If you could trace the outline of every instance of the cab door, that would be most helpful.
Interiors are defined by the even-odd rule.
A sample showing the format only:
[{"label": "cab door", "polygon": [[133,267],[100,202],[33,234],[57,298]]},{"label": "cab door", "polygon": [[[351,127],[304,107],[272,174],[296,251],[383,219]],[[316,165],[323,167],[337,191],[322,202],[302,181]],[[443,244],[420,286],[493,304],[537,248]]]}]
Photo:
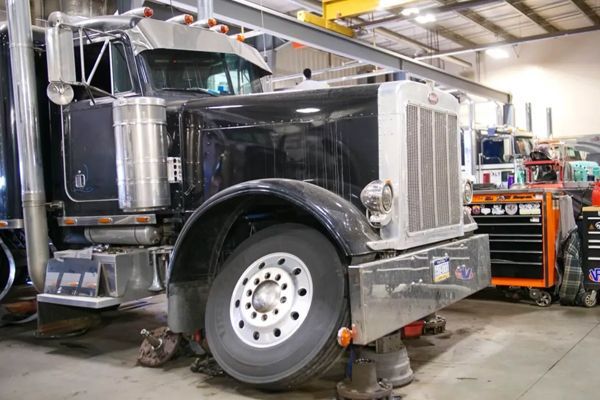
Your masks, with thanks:
[{"label": "cab door", "polygon": [[115,152],[115,143],[112,122],[112,103],[116,97],[139,95],[139,87],[134,84],[134,60],[129,48],[122,41],[105,39],[101,41],[84,45],[83,52],[83,69],[80,60],[80,50],[76,49],[76,64],[78,68],[78,80],[87,83],[90,87],[75,87],[75,101],[63,109],[63,150],[64,186],[67,198],[71,205],[71,215],[75,215],[78,211],[92,212],[96,210],[111,210],[118,211],[118,195]]}]

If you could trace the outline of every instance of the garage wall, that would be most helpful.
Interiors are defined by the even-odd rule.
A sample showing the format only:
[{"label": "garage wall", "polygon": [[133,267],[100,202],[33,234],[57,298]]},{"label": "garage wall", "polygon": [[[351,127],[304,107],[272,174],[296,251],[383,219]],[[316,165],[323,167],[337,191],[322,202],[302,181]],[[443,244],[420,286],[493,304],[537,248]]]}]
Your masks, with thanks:
[{"label": "garage wall", "polygon": [[554,137],[596,134],[600,134],[600,31],[577,35],[520,45],[513,50],[509,59],[495,60],[485,55],[481,68],[481,83],[513,93],[516,110],[516,125],[525,129],[525,102],[532,102],[533,132],[544,137],[547,133],[546,120],[546,107],[552,107]]},{"label": "garage wall", "polygon": [[[277,50],[275,61],[275,76],[282,76],[300,73],[307,67],[313,70],[319,70],[334,66],[339,66],[350,61],[349,59],[308,47],[295,48],[289,43]],[[315,80],[331,79],[356,74],[358,71],[358,67],[341,71],[329,72],[315,76]],[[275,83],[274,90],[292,87],[303,80],[298,78],[296,81],[291,80]],[[334,83],[330,86],[338,86],[342,85],[357,84],[356,80],[348,80],[347,82],[339,83]]]}]

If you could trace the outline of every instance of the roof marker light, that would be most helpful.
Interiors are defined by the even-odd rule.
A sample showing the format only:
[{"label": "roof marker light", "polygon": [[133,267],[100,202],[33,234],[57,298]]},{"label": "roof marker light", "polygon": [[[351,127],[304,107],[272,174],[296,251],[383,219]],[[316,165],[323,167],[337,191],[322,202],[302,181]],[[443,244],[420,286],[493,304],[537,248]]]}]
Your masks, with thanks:
[{"label": "roof marker light", "polygon": [[226,25],[222,24],[211,27],[210,30],[211,30],[225,34],[227,34],[229,31],[229,27]]},{"label": "roof marker light", "polygon": [[153,16],[154,12],[152,8],[148,7],[139,7],[125,12],[121,15],[131,15],[141,17],[149,18]]},{"label": "roof marker light", "polygon": [[189,25],[193,23],[194,19],[192,15],[188,14],[182,14],[177,16],[176,16],[166,20],[167,22],[171,22],[185,25]]}]

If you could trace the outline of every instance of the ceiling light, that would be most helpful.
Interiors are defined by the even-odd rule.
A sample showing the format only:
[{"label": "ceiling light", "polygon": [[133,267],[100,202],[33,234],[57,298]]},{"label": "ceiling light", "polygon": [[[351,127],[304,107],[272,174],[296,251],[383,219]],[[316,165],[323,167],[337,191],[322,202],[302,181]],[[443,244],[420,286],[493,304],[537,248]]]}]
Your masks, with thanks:
[{"label": "ceiling light", "polygon": [[419,14],[420,10],[418,8],[414,7],[410,7],[408,8],[404,8],[401,12],[402,15],[406,17],[408,17],[412,15],[416,15]]},{"label": "ceiling light", "polygon": [[417,23],[424,24],[437,21],[435,15],[431,14],[427,14],[425,15],[420,15],[415,18],[415,20]]},{"label": "ceiling light", "polygon": [[499,48],[491,48],[486,50],[486,54],[492,58],[497,59],[505,59],[509,58],[509,53],[505,49]]},{"label": "ceiling light", "polygon": [[308,107],[306,108],[301,108],[296,110],[296,112],[304,114],[315,113],[321,111],[319,108],[312,107]]}]

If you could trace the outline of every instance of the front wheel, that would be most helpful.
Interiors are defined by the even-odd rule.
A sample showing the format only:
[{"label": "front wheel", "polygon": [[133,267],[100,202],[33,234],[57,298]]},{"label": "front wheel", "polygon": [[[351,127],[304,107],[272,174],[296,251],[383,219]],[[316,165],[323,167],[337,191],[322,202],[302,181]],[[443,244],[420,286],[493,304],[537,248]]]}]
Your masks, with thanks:
[{"label": "front wheel", "polygon": [[298,224],[281,224],[264,229],[244,241],[228,259],[212,285],[207,303],[205,324],[207,340],[212,354],[221,367],[233,377],[241,381],[273,390],[286,389],[296,386],[322,373],[338,358],[342,351],[336,340],[337,330],[348,322],[348,306],[345,267],[331,242],[317,230]]}]

